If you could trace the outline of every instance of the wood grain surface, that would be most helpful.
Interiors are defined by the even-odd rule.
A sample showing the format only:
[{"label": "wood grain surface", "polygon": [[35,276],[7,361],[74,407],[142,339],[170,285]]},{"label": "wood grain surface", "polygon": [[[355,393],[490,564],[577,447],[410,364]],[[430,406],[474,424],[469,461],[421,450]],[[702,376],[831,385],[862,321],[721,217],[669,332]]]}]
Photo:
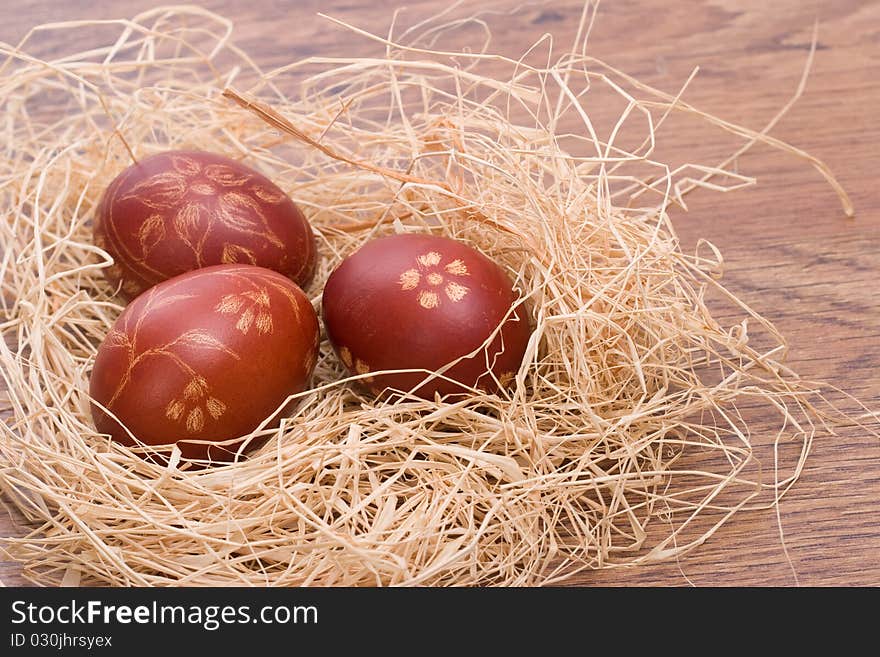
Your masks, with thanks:
[{"label": "wood grain surface", "polygon": [[[684,98],[703,110],[754,128],[761,128],[792,95],[807,57],[814,21],[819,23],[818,48],[805,93],[772,134],[826,161],[850,195],[858,214],[846,219],[834,194],[812,167],[787,155],[759,147],[739,163],[740,171],[758,178],[758,186],[725,195],[699,191],[688,198],[689,212],[675,211],[672,216],[685,250],[692,250],[700,237],[713,241],[726,257],[725,285],[777,325],[791,343],[789,365],[805,377],[829,381],[876,409],[880,408],[880,197],[877,180],[880,151],[880,3],[871,1],[711,0],[680,2],[607,0],[601,4],[590,42],[590,53],[651,85],[675,94],[696,65],[701,69]],[[569,582],[576,585],[645,586],[880,586],[880,441],[862,429],[852,426],[816,439],[801,478],[775,510],[741,512],[698,548],[673,563],[581,573]],[[374,32],[387,33],[391,13],[363,0],[275,1],[206,0],[202,6],[222,13],[235,22],[235,41],[265,69],[313,54],[363,54],[376,51],[377,45],[355,39],[315,15],[320,11]],[[559,45],[572,42],[582,4],[565,1],[524,3],[494,0],[476,3],[495,36],[494,50],[515,58],[547,31]],[[23,0],[0,9],[0,41],[17,43],[32,26],[49,21],[130,17],[154,4],[145,0],[97,0],[87,3],[53,0]],[[670,163],[716,161],[730,151],[730,141],[689,121],[676,121],[660,132],[657,159]],[[425,18],[447,5],[436,0],[410,0],[399,21],[404,25]],[[26,585],[16,563],[0,563],[0,578],[7,585]],[[0,511],[0,535],[19,535],[26,531],[17,518]],[[462,47],[475,35],[462,32],[441,45],[446,51]],[[45,49],[64,51],[65,44],[41,43]]]}]

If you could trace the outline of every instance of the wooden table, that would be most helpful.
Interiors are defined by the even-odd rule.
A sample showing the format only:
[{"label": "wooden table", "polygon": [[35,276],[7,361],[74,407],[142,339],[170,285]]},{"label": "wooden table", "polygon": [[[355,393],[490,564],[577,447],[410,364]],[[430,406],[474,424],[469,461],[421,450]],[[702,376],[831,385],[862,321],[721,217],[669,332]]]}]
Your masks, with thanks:
[{"label": "wooden table", "polygon": [[[742,171],[759,179],[758,186],[726,195],[698,192],[689,197],[689,211],[672,215],[686,251],[702,236],[712,241],[726,254],[726,285],[777,324],[791,342],[789,365],[806,377],[831,381],[876,409],[880,408],[880,233],[880,194],[877,177],[880,148],[880,3],[866,1],[730,0],[672,3],[650,0],[602,3],[590,42],[592,54],[656,87],[675,94],[696,64],[702,69],[684,99],[706,111],[760,129],[794,92],[808,52],[814,20],[819,19],[818,49],[805,94],[772,134],[826,161],[850,194],[858,213],[846,219],[833,192],[812,168],[793,158],[761,147],[740,162]],[[780,505],[779,520],[773,510],[738,514],[699,549],[670,564],[584,573],[571,582],[580,585],[662,585],[773,586],[808,585],[880,586],[880,440],[857,428],[843,428],[836,437],[823,435],[815,442],[802,477]],[[237,42],[266,69],[312,54],[358,54],[375,46],[355,40],[314,16],[320,10],[376,33],[386,33],[390,14],[375,9],[375,3],[332,0],[265,3],[236,0],[205,0],[202,4],[235,20]],[[581,7],[578,2],[529,3],[511,16],[517,1],[493,0],[479,3],[495,36],[495,51],[517,57],[544,32],[552,32],[558,44],[572,41]],[[30,27],[47,21],[128,17],[155,4],[150,0],[98,0],[85,4],[55,0],[24,0],[0,11],[0,41],[17,42]],[[662,152],[666,162],[710,161],[725,153],[692,126],[661,132]],[[404,22],[433,14],[447,2],[409,0]],[[7,586],[24,584],[15,563],[1,563],[0,576]],[[5,513],[0,519],[0,536],[20,532]],[[453,39],[442,47],[450,51],[464,44]]]}]

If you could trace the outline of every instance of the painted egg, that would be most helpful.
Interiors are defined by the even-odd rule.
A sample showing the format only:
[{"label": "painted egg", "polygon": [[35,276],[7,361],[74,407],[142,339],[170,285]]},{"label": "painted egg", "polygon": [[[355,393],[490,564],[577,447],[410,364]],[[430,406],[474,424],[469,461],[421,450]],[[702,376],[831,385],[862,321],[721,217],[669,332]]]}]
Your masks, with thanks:
[{"label": "painted egg", "polygon": [[98,208],[94,228],[94,243],[113,257],[114,265],[104,270],[107,280],[129,299],[159,282],[188,271],[217,264],[252,264],[278,271],[304,288],[312,279],[316,262],[316,244],[310,225],[300,210],[284,192],[262,174],[236,161],[217,154],[197,151],[169,151],[147,157],[124,170],[107,186]]},{"label": "painted egg", "polygon": [[[344,260],[328,278],[323,294],[323,317],[327,333],[341,361],[352,374],[369,375],[360,380],[376,394],[390,388],[426,397],[465,392],[460,383],[492,392],[510,381],[520,367],[531,331],[522,305],[514,307],[517,296],[506,273],[489,258],[460,241],[431,235],[403,234],[372,240]],[[381,370],[419,369],[434,372],[464,356],[442,374],[453,381],[437,377],[426,381],[426,372],[406,372],[370,375]],[[482,347],[500,325],[501,329],[487,345]]]},{"label": "painted egg", "polygon": [[127,445],[134,444],[120,422],[140,441],[149,445],[179,444],[184,457],[224,461],[232,457],[235,448],[210,444],[247,435],[273,414],[289,395],[305,390],[316,363],[319,340],[319,321],[309,300],[296,284],[274,271],[249,265],[216,265],[183,274],[154,286],[127,305],[99,347],[90,379],[90,393],[93,400],[111,412],[119,422],[93,404],[92,412],[97,430]]}]

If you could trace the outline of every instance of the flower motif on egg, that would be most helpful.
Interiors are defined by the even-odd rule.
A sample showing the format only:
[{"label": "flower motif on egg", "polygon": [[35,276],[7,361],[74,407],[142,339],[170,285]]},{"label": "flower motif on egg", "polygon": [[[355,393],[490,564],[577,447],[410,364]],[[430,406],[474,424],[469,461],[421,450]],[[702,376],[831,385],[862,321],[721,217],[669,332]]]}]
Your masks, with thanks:
[{"label": "flower motif on egg", "polygon": [[[250,175],[220,163],[202,164],[193,158],[182,155],[171,155],[172,170],[159,172],[135,184],[118,200],[123,201],[133,199],[155,210],[140,226],[138,237],[143,258],[147,258],[154,247],[164,239],[167,229],[164,213],[174,211],[172,222],[174,232],[195,254],[201,263],[201,253],[211,225],[209,218],[213,215],[204,204],[188,197],[188,192],[210,199],[217,198],[217,219],[226,226],[240,232],[263,238],[275,246],[282,247],[283,243],[270,228],[262,209],[253,196],[267,203],[276,204],[285,200],[283,195],[263,185],[253,184],[249,193],[245,193],[245,186],[252,180]],[[255,264],[255,257],[250,249],[228,244],[224,247],[222,261],[228,263],[242,262]]]},{"label": "flower motif on egg", "polygon": [[494,393],[510,383],[520,368],[531,332],[529,322],[512,282],[503,268],[478,250],[460,241],[432,234],[404,233],[371,239],[342,260],[325,282],[321,305],[327,337],[348,373],[356,375],[357,384],[377,395],[400,392],[427,399],[450,394],[469,394],[475,389]]},{"label": "flower motif on egg", "polygon": [[426,309],[435,309],[443,302],[444,295],[449,302],[458,303],[468,294],[469,288],[460,281],[469,275],[467,267],[461,259],[454,259],[444,264],[442,255],[434,250],[416,257],[416,267],[405,270],[400,276],[399,283],[403,291],[417,290],[416,297],[420,306]]},{"label": "flower motif on egg", "polygon": [[281,273],[299,285],[306,285],[313,276],[316,260],[315,239],[308,221],[295,203],[271,180],[256,170],[236,160],[214,153],[181,150],[157,153],[143,158],[120,172],[107,187],[97,207],[93,225],[93,240],[113,261],[103,272],[109,283],[126,297],[133,298],[153,285],[185,272],[218,264],[244,264],[261,266]]},{"label": "flower motif on egg", "polygon": [[[224,164],[214,163],[204,165],[195,159],[184,155],[170,155],[173,170],[157,173],[135,184],[120,200],[135,199],[157,210],[162,210],[178,206],[188,190],[206,197],[213,196],[226,190],[240,190],[252,177],[243,171],[237,171]],[[284,196],[261,185],[257,185],[252,189],[257,197],[268,203],[279,203],[284,200]],[[151,192],[145,195],[145,191]]]}]

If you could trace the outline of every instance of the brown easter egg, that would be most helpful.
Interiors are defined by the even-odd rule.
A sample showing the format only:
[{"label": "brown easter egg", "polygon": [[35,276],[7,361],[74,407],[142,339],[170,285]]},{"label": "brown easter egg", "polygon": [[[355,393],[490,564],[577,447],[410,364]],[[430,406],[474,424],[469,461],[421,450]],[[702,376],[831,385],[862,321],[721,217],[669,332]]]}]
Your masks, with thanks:
[{"label": "brown easter egg", "polygon": [[262,174],[236,161],[220,155],[197,151],[170,151],[147,157],[121,172],[106,189],[98,208],[94,228],[94,243],[113,257],[114,264],[104,270],[107,280],[129,299],[161,281],[191,270],[218,264],[252,264],[278,271],[304,288],[312,279],[316,262],[316,244],[310,225],[300,210],[284,192]]},{"label": "brown easter egg", "polygon": [[[118,318],[98,349],[90,380],[90,396],[117,417],[139,441],[149,445],[178,444],[185,457],[228,461],[236,449],[209,444],[246,435],[275,412],[288,396],[305,388],[316,364],[319,339],[318,319],[308,298],[292,281],[274,271],[249,265],[218,265],[189,272],[158,284],[132,301]],[[134,444],[121,424],[93,404],[92,412],[97,430],[127,445]]]},{"label": "brown easter egg", "polygon": [[[423,372],[381,374],[361,379],[375,394],[390,388],[432,399],[435,394],[463,393],[462,384],[493,392],[510,381],[519,369],[531,331],[521,305],[510,311],[518,298],[506,273],[489,258],[460,241],[430,235],[404,234],[372,240],[344,260],[328,278],[323,294],[323,319],[330,339],[340,359],[353,374],[365,374],[382,370],[419,369],[434,371],[478,349],[474,356],[463,359],[442,374],[454,381],[437,377],[423,383],[428,375]],[[486,348],[480,348],[502,322],[503,326]]]}]

